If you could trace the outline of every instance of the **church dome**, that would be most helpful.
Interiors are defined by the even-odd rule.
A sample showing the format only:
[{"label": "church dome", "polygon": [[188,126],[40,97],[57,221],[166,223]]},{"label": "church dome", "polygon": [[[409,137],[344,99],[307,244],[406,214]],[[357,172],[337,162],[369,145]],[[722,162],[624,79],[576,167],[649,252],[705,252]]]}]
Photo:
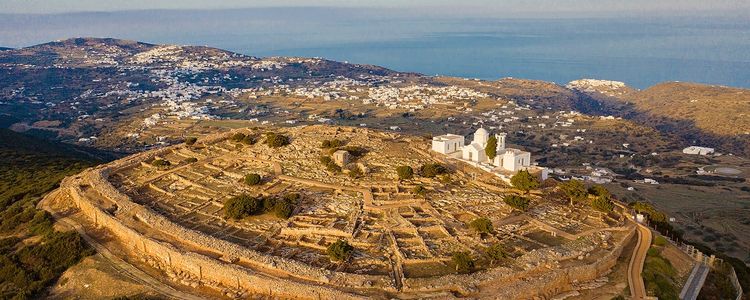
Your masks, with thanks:
[{"label": "church dome", "polygon": [[483,146],[484,145],[486,144],[489,138],[489,132],[483,128],[480,128],[475,132],[474,137],[474,142],[475,142]]}]

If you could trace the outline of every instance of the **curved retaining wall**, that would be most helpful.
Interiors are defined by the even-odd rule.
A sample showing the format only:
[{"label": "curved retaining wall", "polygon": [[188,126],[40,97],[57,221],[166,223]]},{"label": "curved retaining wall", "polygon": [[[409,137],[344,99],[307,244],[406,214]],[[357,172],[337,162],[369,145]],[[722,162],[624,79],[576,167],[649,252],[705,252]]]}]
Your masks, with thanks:
[{"label": "curved retaining wall", "polygon": [[[173,150],[180,146],[171,146],[130,156],[100,167],[92,168],[76,176],[64,179],[59,190],[66,192],[81,211],[98,225],[108,229],[135,257],[148,258],[160,268],[180,273],[190,279],[210,286],[223,287],[286,298],[321,299],[358,299],[364,296],[345,292],[340,289],[362,292],[372,291],[397,292],[392,278],[386,276],[366,275],[337,272],[310,266],[294,260],[264,254],[233,243],[180,226],[165,217],[131,201],[129,197],[115,188],[107,179],[110,172],[129,167]],[[402,292],[413,294],[440,294],[453,291],[468,295],[476,293],[483,287],[503,285],[505,293],[499,298],[510,299],[529,299],[535,297],[546,297],[571,289],[571,282],[593,280],[608,272],[615,264],[627,239],[633,237],[633,229],[602,258],[591,264],[563,269],[544,270],[537,268],[516,272],[506,268],[496,268],[465,275],[451,275],[429,278],[404,278]],[[177,241],[208,253],[216,253],[221,259],[182,249],[170,243],[154,239],[124,224],[125,217],[141,223],[170,237]],[[85,198],[81,186],[89,185],[118,206],[113,216]],[[215,142],[228,137],[232,132],[212,136],[201,143]],[[243,266],[229,262],[239,262]]]}]

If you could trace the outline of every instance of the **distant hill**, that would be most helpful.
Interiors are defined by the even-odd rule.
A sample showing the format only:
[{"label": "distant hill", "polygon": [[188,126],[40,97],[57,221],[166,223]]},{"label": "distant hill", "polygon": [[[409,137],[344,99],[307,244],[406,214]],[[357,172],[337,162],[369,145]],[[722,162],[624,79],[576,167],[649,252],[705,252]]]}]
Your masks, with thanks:
[{"label": "distant hill", "polygon": [[681,139],[683,145],[698,145],[720,147],[734,153],[750,155],[750,90],[746,89],[690,83],[674,82],[665,82],[640,91],[625,87],[621,87],[600,85],[596,88],[584,85],[569,84],[568,87],[580,94],[576,107],[584,113],[619,116],[656,129],[662,132],[675,135]]},{"label": "distant hill", "polygon": [[626,98],[634,103],[637,109],[654,115],[663,116],[677,120],[686,120],[694,122],[696,127],[709,132],[721,135],[731,135],[750,134],[750,90],[744,89],[688,83],[670,82],[656,85]]},{"label": "distant hill", "polygon": [[4,47],[0,47],[0,51],[11,50],[13,50],[13,48]]}]

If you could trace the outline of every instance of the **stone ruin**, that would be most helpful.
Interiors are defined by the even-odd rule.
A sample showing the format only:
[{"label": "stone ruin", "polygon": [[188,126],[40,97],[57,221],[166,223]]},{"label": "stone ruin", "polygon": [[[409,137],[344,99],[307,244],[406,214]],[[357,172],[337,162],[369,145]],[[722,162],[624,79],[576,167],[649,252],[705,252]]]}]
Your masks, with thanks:
[{"label": "stone ruin", "polygon": [[[447,178],[433,179],[417,176],[410,180],[399,180],[395,168],[406,164],[417,170],[421,164],[442,162],[420,146],[426,144],[422,139],[359,128],[316,126],[276,129],[291,139],[291,144],[280,148],[271,148],[261,142],[249,146],[229,139],[236,132],[258,134],[263,132],[245,129],[204,137],[192,146],[180,144],[130,156],[65,179],[55,197],[63,196],[93,224],[110,232],[128,256],[146,262],[180,284],[235,291],[231,295],[262,295],[285,298],[336,299],[363,298],[497,297],[504,299],[523,299],[551,296],[574,289],[574,285],[600,278],[614,266],[624,244],[633,234],[633,227],[602,219],[590,211],[535,197],[531,210],[523,214],[516,213],[501,200],[508,191],[491,188],[458,168]],[[296,192],[302,196],[290,219],[282,219],[267,215],[252,216],[238,221],[225,218],[223,207],[226,199],[243,193],[269,196]],[[359,178],[329,172],[320,162],[320,156],[333,154],[327,149],[321,149],[322,140],[335,138],[368,150],[364,155],[349,157],[350,162],[366,167],[369,171]],[[344,263],[332,262],[326,254],[326,247],[342,238],[355,247],[354,255]],[[451,260],[454,252],[467,252],[477,260],[476,270],[469,274],[457,274]],[[484,259],[484,249],[495,243],[501,244],[512,257],[496,265]],[[466,225],[477,217],[490,218],[496,232],[480,236]],[[249,173],[259,174],[269,182],[256,186],[243,185],[242,178]],[[168,160],[172,165],[160,168],[150,164],[155,159]],[[412,192],[415,186],[423,186],[428,193],[423,197]]]}]

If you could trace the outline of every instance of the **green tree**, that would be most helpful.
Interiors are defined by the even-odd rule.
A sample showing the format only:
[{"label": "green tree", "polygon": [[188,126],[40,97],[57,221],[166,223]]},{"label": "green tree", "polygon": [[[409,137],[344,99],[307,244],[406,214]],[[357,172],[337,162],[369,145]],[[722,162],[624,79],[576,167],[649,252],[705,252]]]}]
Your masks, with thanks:
[{"label": "green tree", "polygon": [[188,137],[187,139],[186,137],[185,144],[190,146],[191,145],[195,144],[197,142],[197,138],[195,137]]},{"label": "green tree", "polygon": [[269,146],[269,147],[276,148],[282,147],[287,145],[290,143],[290,139],[286,136],[272,132],[267,132],[266,135],[265,144]]},{"label": "green tree", "polygon": [[498,243],[494,243],[488,247],[485,251],[486,256],[491,260],[490,264],[494,264],[494,262],[505,258],[508,257],[507,251],[505,249],[502,244]]},{"label": "green tree", "polygon": [[409,166],[398,166],[396,169],[399,179],[404,180],[412,179],[413,177],[413,169]]},{"label": "green tree", "polygon": [[591,200],[591,207],[599,211],[606,213],[612,212],[614,208],[614,204],[610,198],[609,196],[598,196]]},{"label": "green tree", "polygon": [[489,234],[494,232],[494,229],[492,223],[489,219],[484,217],[480,217],[475,219],[469,223],[469,227],[476,231],[480,233],[485,233]]},{"label": "green tree", "polygon": [[250,185],[257,185],[261,183],[262,181],[262,177],[258,174],[250,173],[252,174],[247,174],[244,178],[244,180],[245,184]]},{"label": "green tree", "polygon": [[448,169],[444,166],[438,163],[429,163],[420,167],[420,175],[429,178],[433,178],[437,176],[438,175],[444,174],[448,172]]},{"label": "green tree", "polygon": [[333,140],[326,140],[322,141],[321,148],[325,149],[332,148],[337,148],[342,146],[346,143],[344,141],[336,139],[331,139]]},{"label": "green tree", "polygon": [[363,173],[360,167],[356,165],[352,165],[352,166],[348,168],[349,172],[348,174],[350,178],[355,178],[353,179],[359,178],[363,176]]},{"label": "green tree", "polygon": [[150,163],[154,166],[161,168],[165,168],[170,166],[171,164],[168,160],[160,159],[156,159]]},{"label": "green tree", "polygon": [[490,135],[490,136],[485,147],[485,152],[487,156],[490,160],[494,160],[494,159],[497,155],[497,143],[498,141],[495,135],[493,134],[494,135]]},{"label": "green tree", "polygon": [[231,198],[226,201],[224,205],[225,216],[229,218],[237,220],[256,214],[262,210],[263,206],[263,200],[256,198],[250,196],[246,194],[242,194]]},{"label": "green tree", "polygon": [[413,193],[420,196],[424,197],[426,195],[427,191],[427,189],[422,185],[416,185],[412,190]]},{"label": "green tree", "polygon": [[257,136],[250,135],[246,135],[239,141],[242,143],[248,145],[253,145],[257,142],[256,137]]},{"label": "green tree", "polygon": [[503,198],[504,203],[505,203],[515,209],[521,210],[522,211],[526,211],[528,208],[530,201],[528,198],[516,195],[508,195]]},{"label": "green tree", "polygon": [[287,219],[292,215],[294,209],[294,205],[289,201],[282,199],[283,200],[276,201],[275,205],[273,206],[272,210],[275,216],[280,218]]},{"label": "green tree", "polygon": [[576,202],[584,201],[588,196],[588,192],[584,184],[579,180],[572,179],[560,185],[561,192],[562,190],[568,198],[571,206]]},{"label": "green tree", "polygon": [[539,187],[540,183],[537,177],[532,175],[526,170],[521,170],[515,175],[511,179],[511,183],[514,187],[527,193],[531,190]]},{"label": "green tree", "polygon": [[468,252],[455,252],[452,256],[452,260],[455,265],[456,271],[460,273],[469,273],[473,270],[474,266],[474,261]]},{"label": "green tree", "polygon": [[593,185],[588,189],[588,193],[592,195],[597,196],[611,197],[611,193],[604,186],[600,185]]},{"label": "green tree", "polygon": [[236,133],[229,139],[232,140],[234,142],[241,142],[246,136],[245,134],[241,133]]},{"label": "green tree", "polygon": [[354,250],[353,246],[350,245],[347,241],[343,240],[339,240],[328,246],[327,251],[326,251],[328,255],[332,260],[337,261],[344,261],[348,260],[351,256]]}]

